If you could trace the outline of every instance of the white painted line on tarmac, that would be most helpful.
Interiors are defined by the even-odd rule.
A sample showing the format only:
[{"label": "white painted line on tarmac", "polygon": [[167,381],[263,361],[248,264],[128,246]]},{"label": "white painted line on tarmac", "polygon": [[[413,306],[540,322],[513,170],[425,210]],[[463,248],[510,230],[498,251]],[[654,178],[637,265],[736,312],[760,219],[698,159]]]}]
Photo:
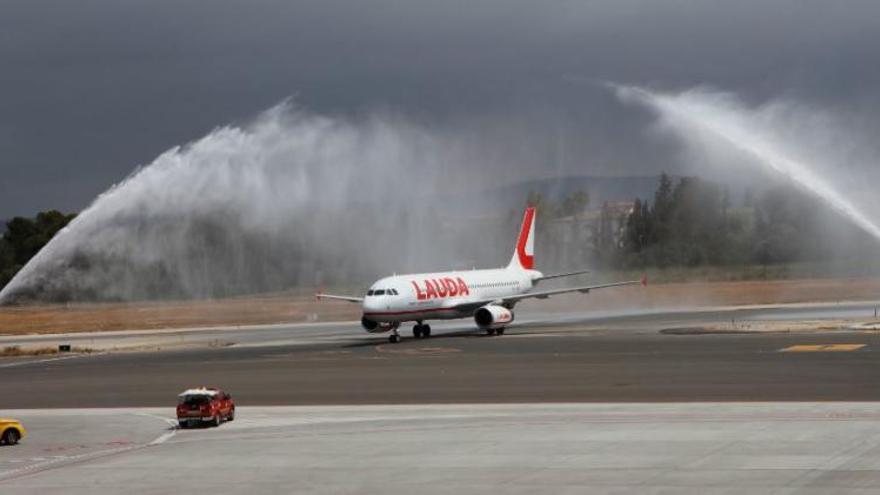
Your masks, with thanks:
[{"label": "white painted line on tarmac", "polygon": [[[72,456],[64,456],[54,458],[9,471],[5,472],[0,472],[0,482],[18,478],[65,466],[74,463],[82,462],[96,458],[100,458],[125,452],[144,447],[141,445],[137,445],[111,449],[103,450]],[[40,458],[35,458],[31,460],[36,460]]]},{"label": "white painted line on tarmac", "polygon": [[177,433],[177,421],[170,418],[149,413],[138,413],[137,415],[161,420],[167,423],[170,427],[169,431],[161,435],[147,444],[149,446],[161,445],[170,439]]},{"label": "white painted line on tarmac", "polygon": [[169,418],[148,413],[135,413],[139,416],[148,417],[161,420],[173,427],[171,429],[146,444],[138,444],[115,448],[102,450],[71,456],[34,457],[30,460],[39,462],[16,469],[0,473],[0,483],[5,481],[64,467],[73,464],[120,454],[149,447],[163,444],[176,434],[176,422]]},{"label": "white painted line on tarmac", "polygon": [[60,357],[49,358],[45,359],[31,360],[20,361],[9,363],[0,364],[0,368],[5,368],[28,365],[35,364],[40,364],[50,362],[72,359],[80,358],[99,353],[91,353],[87,354],[77,354]]},{"label": "white painted line on tarmac", "polygon": [[151,441],[148,445],[151,446],[159,445],[165,442],[174,436],[177,430],[172,428],[170,431]]}]

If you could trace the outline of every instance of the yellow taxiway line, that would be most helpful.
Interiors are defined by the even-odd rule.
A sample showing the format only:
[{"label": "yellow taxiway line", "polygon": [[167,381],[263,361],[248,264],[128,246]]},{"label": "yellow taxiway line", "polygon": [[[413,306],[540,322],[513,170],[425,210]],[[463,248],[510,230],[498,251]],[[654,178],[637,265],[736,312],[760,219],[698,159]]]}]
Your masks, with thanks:
[{"label": "yellow taxiway line", "polygon": [[866,344],[818,344],[814,345],[794,345],[781,349],[780,352],[842,352],[855,351],[866,346]]}]

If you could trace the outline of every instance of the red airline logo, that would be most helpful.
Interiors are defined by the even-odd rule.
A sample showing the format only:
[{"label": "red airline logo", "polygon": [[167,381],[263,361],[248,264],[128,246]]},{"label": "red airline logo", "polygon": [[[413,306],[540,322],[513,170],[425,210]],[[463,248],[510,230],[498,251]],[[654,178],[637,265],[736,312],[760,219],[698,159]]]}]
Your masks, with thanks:
[{"label": "red airline logo", "polygon": [[447,277],[442,279],[424,280],[424,289],[421,288],[416,281],[411,281],[416,293],[417,299],[420,300],[468,295],[470,294],[469,288],[463,278],[459,277],[455,278]]},{"label": "red airline logo", "polygon": [[534,258],[533,254],[527,252],[526,248],[530,235],[532,235],[532,225],[535,214],[535,207],[528,207],[524,213],[523,221],[517,242],[516,252],[521,266],[526,269],[534,269]]}]

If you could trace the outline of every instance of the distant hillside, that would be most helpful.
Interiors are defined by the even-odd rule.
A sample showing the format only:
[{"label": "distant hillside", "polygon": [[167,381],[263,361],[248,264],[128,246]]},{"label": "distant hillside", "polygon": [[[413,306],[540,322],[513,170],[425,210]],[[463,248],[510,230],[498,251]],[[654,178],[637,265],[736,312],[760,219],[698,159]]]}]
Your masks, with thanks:
[{"label": "distant hillside", "polygon": [[548,199],[557,201],[576,191],[585,191],[589,193],[591,200],[591,205],[596,206],[607,200],[615,200],[641,198],[652,198],[658,184],[659,176],[605,177],[581,176],[564,177],[529,181],[497,189],[494,193],[500,196],[509,196],[525,198],[530,191],[538,192]]},{"label": "distant hillside", "polygon": [[597,207],[605,201],[633,199],[652,199],[658,184],[659,176],[600,177],[594,176],[570,176],[566,177],[532,180],[486,190],[476,194],[462,195],[462,201],[456,201],[451,204],[461,204],[461,208],[474,209],[474,202],[485,213],[499,213],[522,207],[530,191],[541,193],[545,198],[555,202],[576,191],[586,191],[590,195],[590,207]]}]

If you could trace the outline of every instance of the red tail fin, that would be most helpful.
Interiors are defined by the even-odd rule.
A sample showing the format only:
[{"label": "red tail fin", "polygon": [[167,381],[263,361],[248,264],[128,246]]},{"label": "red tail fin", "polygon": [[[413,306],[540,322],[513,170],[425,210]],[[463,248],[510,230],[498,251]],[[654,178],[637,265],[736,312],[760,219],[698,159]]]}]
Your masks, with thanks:
[{"label": "red tail fin", "polygon": [[534,269],[534,241],[535,219],[535,207],[528,207],[525,211],[514,254],[508,267],[514,267],[524,269]]}]

